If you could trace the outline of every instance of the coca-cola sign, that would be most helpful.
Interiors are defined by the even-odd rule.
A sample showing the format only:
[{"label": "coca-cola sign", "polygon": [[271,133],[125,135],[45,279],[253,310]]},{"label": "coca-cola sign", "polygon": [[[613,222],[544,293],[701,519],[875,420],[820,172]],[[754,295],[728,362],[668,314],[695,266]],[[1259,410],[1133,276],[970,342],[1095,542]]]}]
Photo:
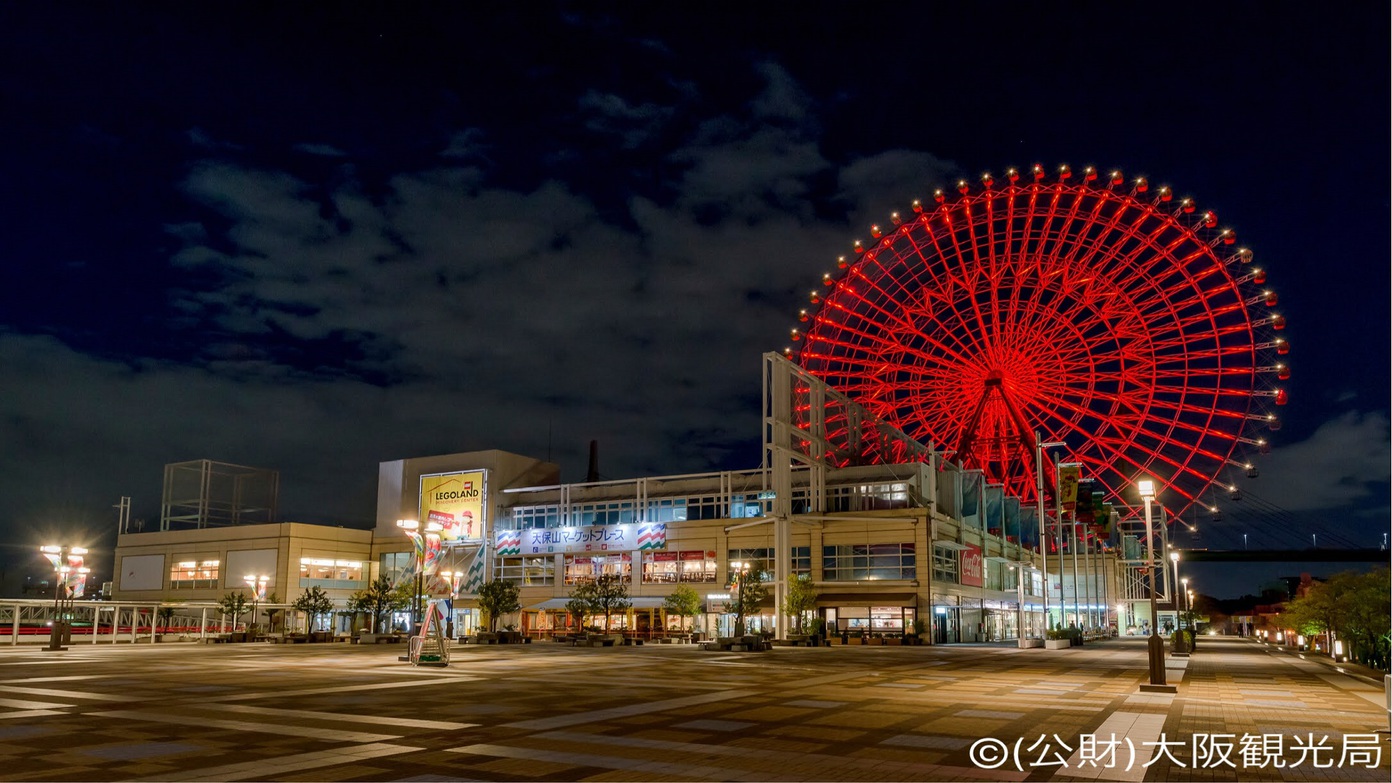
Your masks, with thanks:
[{"label": "coca-cola sign", "polygon": [[984,562],[981,548],[967,544],[965,549],[960,551],[960,581],[962,585],[979,586],[984,586]]}]

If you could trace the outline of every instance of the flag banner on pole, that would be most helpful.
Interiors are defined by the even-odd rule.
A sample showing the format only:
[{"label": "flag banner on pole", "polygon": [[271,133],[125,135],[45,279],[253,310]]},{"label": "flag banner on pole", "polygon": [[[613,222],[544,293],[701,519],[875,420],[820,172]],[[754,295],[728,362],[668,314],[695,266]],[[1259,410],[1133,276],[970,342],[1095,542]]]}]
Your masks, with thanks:
[{"label": "flag banner on pole", "polygon": [[1023,506],[1019,507],[1019,533],[1021,546],[1034,547],[1039,544],[1039,529],[1037,511],[1034,507]]},{"label": "flag banner on pole", "polygon": [[1079,524],[1087,526],[1093,524],[1095,510],[1093,497],[1094,497],[1093,483],[1091,479],[1079,480],[1076,492],[1076,502],[1074,510],[1074,520]]},{"label": "flag banner on pole", "polygon": [[479,545],[474,551],[474,556],[467,570],[462,591],[466,594],[476,594],[483,584],[484,580],[485,548]]},{"label": "flag banner on pole", "polygon": [[1015,497],[1006,497],[1005,502],[1004,514],[1005,518],[1003,532],[1008,540],[1019,542],[1021,534],[1020,530],[1022,511],[1020,500]]},{"label": "flag banner on pole", "polygon": [[964,525],[981,528],[981,487],[983,476],[980,472],[972,471],[963,471],[957,475],[959,481],[961,520]]},{"label": "flag banner on pole", "polygon": [[441,537],[435,533],[427,533],[424,537],[423,575],[432,576],[438,571],[443,550]]},{"label": "flag banner on pole", "polygon": [[413,556],[408,564],[398,572],[392,587],[414,580],[417,574],[419,566],[423,561],[424,557],[425,545],[424,537],[419,533],[412,531],[407,531],[413,542]]},{"label": "flag banner on pole", "polygon": [[1058,472],[1060,495],[1063,509],[1067,511],[1074,510],[1077,502],[1079,481],[1081,473],[1081,466],[1075,465],[1065,465],[1059,467]]},{"label": "flag banner on pole", "polygon": [[502,530],[497,532],[495,545],[497,555],[501,556],[516,555],[521,554],[522,532],[514,530],[512,531]]},{"label": "flag banner on pole", "polygon": [[984,526],[998,536],[1002,534],[1001,528],[1004,522],[1004,487],[1000,485],[994,485],[986,484],[983,489],[984,509]]},{"label": "flag banner on pole", "polygon": [[666,524],[661,524],[639,525],[637,536],[638,550],[658,550],[666,548]]}]

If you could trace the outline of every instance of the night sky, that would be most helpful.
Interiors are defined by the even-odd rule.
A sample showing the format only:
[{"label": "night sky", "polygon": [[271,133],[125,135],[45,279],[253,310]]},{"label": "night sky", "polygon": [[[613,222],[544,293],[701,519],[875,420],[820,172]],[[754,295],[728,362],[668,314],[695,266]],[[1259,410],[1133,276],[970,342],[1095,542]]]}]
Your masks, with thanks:
[{"label": "night sky", "polygon": [[[1287,2],[1148,7],[1072,3],[624,5],[283,3],[30,3],[0,5],[0,222],[0,455],[1,590],[44,570],[35,547],[49,540],[89,541],[99,573],[108,570],[119,496],[133,496],[134,516],[157,523],[163,465],[201,457],[280,470],[282,520],[370,526],[378,461],[494,447],[557,460],[567,481],[583,481],[588,441],[599,440],[601,474],[613,478],[758,466],[759,355],[783,348],[807,292],[871,223],[957,179],[1029,164],[1117,167],[1212,208],[1257,254],[1290,324],[1291,399],[1260,476],[1218,522],[1199,518],[1197,547],[1270,546],[1380,545],[1389,523],[1389,27],[1385,3],[1338,14]],[[1196,570],[1201,593],[1240,595],[1274,575],[1339,567],[1274,564]]]}]

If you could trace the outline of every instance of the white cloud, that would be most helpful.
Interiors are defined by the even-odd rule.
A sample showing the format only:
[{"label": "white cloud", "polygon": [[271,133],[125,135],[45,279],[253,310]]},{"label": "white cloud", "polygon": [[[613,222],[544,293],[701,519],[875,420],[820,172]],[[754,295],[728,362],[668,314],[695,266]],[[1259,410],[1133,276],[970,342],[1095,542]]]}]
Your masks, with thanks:
[{"label": "white cloud", "polygon": [[1276,447],[1258,463],[1262,474],[1252,485],[1252,491],[1271,503],[1291,511],[1318,511],[1326,513],[1380,499],[1385,501],[1392,468],[1392,454],[1389,450],[1389,421],[1386,412],[1349,412],[1320,426],[1309,438],[1300,442]]},{"label": "white cloud", "polygon": [[332,145],[319,143],[302,143],[294,145],[293,149],[297,151],[316,156],[338,158],[347,156],[346,152]]}]

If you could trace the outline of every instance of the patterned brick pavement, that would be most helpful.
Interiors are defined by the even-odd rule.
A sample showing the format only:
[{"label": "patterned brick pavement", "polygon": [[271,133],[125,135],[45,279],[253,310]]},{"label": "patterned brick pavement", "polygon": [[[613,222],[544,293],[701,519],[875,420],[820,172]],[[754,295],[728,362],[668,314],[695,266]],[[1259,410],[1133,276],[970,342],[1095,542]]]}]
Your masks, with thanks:
[{"label": "patterned brick pavement", "polygon": [[[64,652],[0,647],[0,780],[300,781],[385,780],[575,781],[642,780],[818,781],[929,780],[1389,780],[1387,720],[1380,687],[1247,640],[1205,640],[1193,658],[1169,661],[1178,695],[1139,694],[1146,658],[1139,640],[1118,640],[1058,651],[997,646],[781,648],[762,653],[717,653],[685,645],[590,649],[548,644],[456,648],[448,669],[417,669],[397,660],[400,650],[374,645],[77,645]],[[1361,737],[1372,737],[1378,758],[1371,769],[1357,753]],[[1003,756],[997,769],[984,768],[990,754],[982,739],[999,740]]]}]

